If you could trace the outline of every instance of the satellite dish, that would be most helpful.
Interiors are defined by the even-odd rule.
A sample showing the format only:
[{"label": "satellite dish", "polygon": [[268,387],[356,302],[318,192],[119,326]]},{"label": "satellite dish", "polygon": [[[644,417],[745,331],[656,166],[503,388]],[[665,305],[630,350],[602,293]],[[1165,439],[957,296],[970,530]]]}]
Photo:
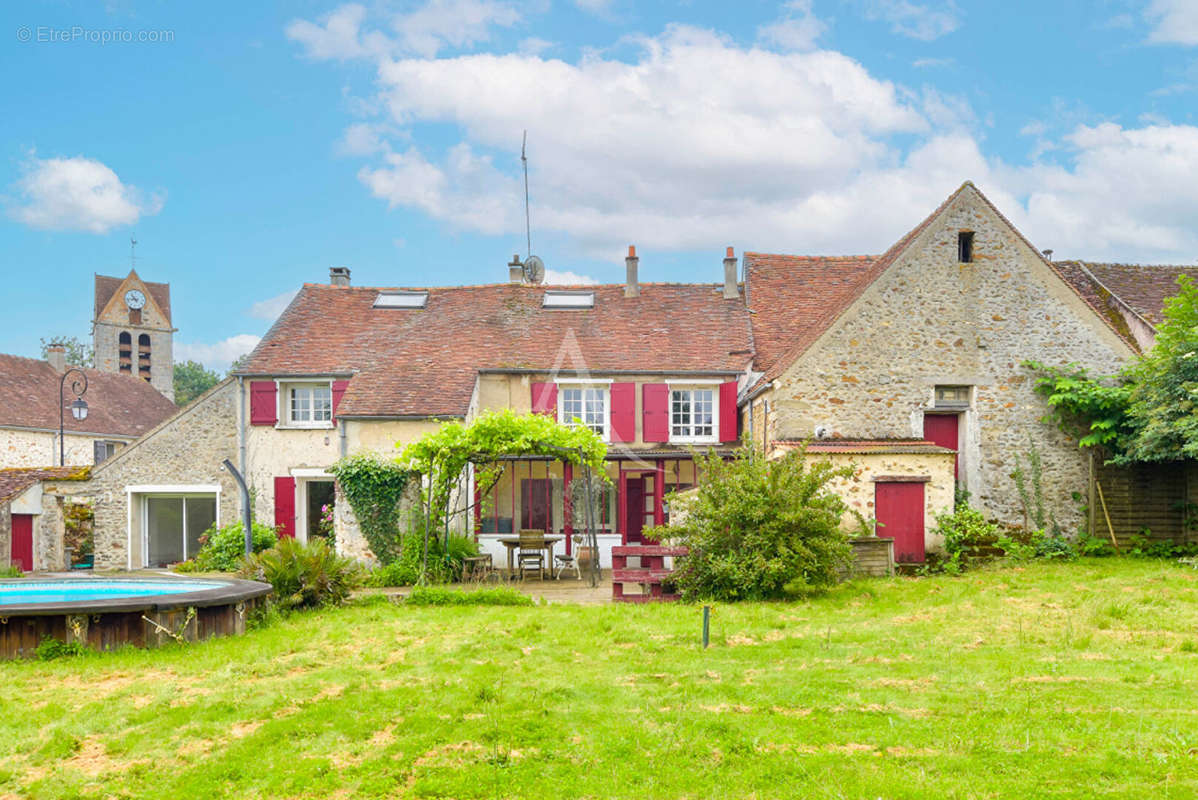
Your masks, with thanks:
[{"label": "satellite dish", "polygon": [[542,283],[545,277],[545,265],[542,259],[535,255],[531,255],[523,262],[523,272],[526,281],[533,284],[538,284]]}]

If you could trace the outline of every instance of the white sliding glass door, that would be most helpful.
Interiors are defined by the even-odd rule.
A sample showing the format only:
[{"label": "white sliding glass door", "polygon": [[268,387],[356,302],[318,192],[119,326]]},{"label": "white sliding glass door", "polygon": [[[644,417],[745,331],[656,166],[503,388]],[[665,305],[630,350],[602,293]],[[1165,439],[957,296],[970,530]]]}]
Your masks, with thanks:
[{"label": "white sliding glass door", "polygon": [[184,561],[194,556],[200,549],[199,539],[208,528],[217,521],[217,501],[215,495],[146,495],[143,508],[147,566],[156,567]]}]

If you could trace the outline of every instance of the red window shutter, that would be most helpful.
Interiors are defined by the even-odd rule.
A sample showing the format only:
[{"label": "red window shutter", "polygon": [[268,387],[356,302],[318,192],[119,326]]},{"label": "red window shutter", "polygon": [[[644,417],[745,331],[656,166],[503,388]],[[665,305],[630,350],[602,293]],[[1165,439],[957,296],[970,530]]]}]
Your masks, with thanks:
[{"label": "red window shutter", "polygon": [[295,492],[296,484],[295,477],[274,477],[275,505],[275,524],[280,536],[287,536],[293,539],[296,535]]},{"label": "red window shutter", "polygon": [[337,410],[348,386],[349,381],[345,380],[334,380],[331,388],[332,396],[332,410],[333,424],[337,425]]},{"label": "red window shutter", "polygon": [[737,389],[737,383],[733,381],[720,384],[719,390],[719,437],[721,442],[733,442],[739,440],[738,429]]},{"label": "red window shutter", "polygon": [[557,409],[557,383],[534,383],[532,385],[532,412],[556,417]]},{"label": "red window shutter", "polygon": [[610,415],[610,433],[612,442],[631,443],[635,441],[635,383],[614,383],[610,385],[609,399],[611,404]]},{"label": "red window shutter", "polygon": [[254,425],[275,425],[278,419],[277,386],[274,381],[251,381],[250,386],[250,422]]},{"label": "red window shutter", "polygon": [[651,384],[647,383],[642,385],[642,409],[643,413],[642,428],[643,441],[648,442],[667,442],[669,438],[669,390],[667,384]]}]

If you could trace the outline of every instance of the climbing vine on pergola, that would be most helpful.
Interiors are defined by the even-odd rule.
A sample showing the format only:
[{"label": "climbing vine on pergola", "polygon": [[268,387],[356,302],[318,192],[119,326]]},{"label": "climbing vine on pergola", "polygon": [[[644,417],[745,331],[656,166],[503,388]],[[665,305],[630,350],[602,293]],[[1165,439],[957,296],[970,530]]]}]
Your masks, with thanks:
[{"label": "climbing vine on pergola", "polygon": [[[506,458],[536,456],[549,457],[583,468],[589,476],[592,472],[602,475],[607,449],[600,437],[586,427],[563,425],[550,416],[535,414],[520,415],[507,410],[486,412],[470,423],[448,422],[404,448],[398,460],[407,469],[424,477],[422,500],[425,512],[424,563],[426,568],[429,537],[433,531],[444,529],[447,534],[451,515],[449,505],[455,488],[460,491],[469,465],[473,464],[477,492],[481,497],[488,494],[503,472],[502,460]],[[594,539],[593,510],[588,501],[587,517],[589,534]]]}]

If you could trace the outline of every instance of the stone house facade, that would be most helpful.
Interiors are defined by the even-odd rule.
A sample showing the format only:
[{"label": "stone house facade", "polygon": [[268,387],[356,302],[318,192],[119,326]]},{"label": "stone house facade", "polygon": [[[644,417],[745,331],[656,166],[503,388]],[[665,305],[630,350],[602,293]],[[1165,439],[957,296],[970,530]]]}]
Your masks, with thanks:
[{"label": "stone house facade", "polygon": [[[1047,497],[1057,521],[1069,531],[1080,522],[1070,494],[1086,485],[1088,464],[1076,445],[1042,420],[1046,410],[1021,362],[1081,363],[1098,372],[1113,372],[1146,345],[1166,289],[1161,279],[1157,295],[1125,301],[1093,278],[1101,269],[1053,263],[1039,252],[968,182],[882,256],[817,257],[745,253],[743,283],[729,251],[721,284],[641,284],[638,258],[630,247],[625,284],[553,288],[525,282],[517,269],[506,284],[431,288],[353,287],[346,268],[333,269],[329,284],[305,284],[237,374],[97,468],[85,489],[96,501],[97,565],[112,568],[153,566],[192,555],[201,526],[238,519],[240,503],[233,479],[218,466],[227,457],[250,479],[256,518],[300,539],[321,534],[321,512],[333,502],[335,543],[342,552],[369,559],[368,547],[327,469],[348,453],[370,451],[390,456],[447,420],[471,420],[490,410],[533,411],[591,427],[609,442],[609,489],[601,499],[601,558],[614,544],[652,540],[651,528],[669,520],[668,493],[697,483],[691,447],[728,452],[744,437],[775,455],[806,445],[809,456],[854,465],[854,477],[837,486],[850,505],[895,543],[899,560],[919,561],[942,544],[933,535],[935,515],[951,508],[956,490],[965,489],[988,516],[1021,524],[1023,513],[1011,474],[1034,446],[1043,461]],[[564,463],[531,458],[512,460],[486,503],[479,503],[468,476],[457,498],[461,531],[471,530],[500,564],[516,531],[531,528],[561,537],[563,550],[572,548],[568,495],[576,477]],[[1138,314],[1148,327],[1139,329],[1111,307],[1116,302]]]},{"label": "stone house facade", "polygon": [[1059,365],[1078,362],[1102,373],[1112,373],[1136,353],[1136,345],[1091,306],[1053,264],[1030,245],[972,184],[966,184],[884,256],[847,258],[814,266],[794,257],[745,254],[748,291],[753,307],[785,307],[805,292],[823,299],[816,324],[768,342],[773,360],[760,364],[764,376],[749,396],[749,407],[764,442],[799,439],[931,441],[956,451],[956,481],[989,516],[1014,524],[1025,520],[1012,474],[1035,447],[1042,459],[1045,491],[1054,516],[1070,532],[1082,521],[1071,493],[1086,490],[1089,464],[1075,443],[1045,420],[1045,401],[1033,392],[1031,374],[1021,365],[1028,359]]}]

